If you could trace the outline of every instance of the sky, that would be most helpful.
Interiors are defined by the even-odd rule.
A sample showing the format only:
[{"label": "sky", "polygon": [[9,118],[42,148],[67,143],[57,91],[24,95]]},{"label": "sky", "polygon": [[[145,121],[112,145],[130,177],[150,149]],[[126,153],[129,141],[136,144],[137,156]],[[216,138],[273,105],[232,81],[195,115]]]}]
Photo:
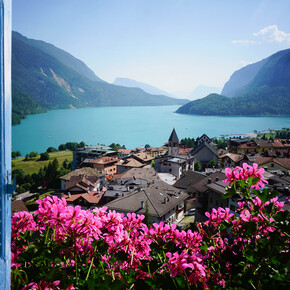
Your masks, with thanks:
[{"label": "sky", "polygon": [[147,83],[180,97],[185,96],[199,85],[222,87],[234,71],[248,64],[256,62],[276,52],[290,47],[290,0],[273,1],[231,0],[105,0],[12,0],[12,28],[27,37],[45,41],[65,50],[86,63],[95,73],[99,77],[108,82],[112,82],[118,77],[124,77]]}]

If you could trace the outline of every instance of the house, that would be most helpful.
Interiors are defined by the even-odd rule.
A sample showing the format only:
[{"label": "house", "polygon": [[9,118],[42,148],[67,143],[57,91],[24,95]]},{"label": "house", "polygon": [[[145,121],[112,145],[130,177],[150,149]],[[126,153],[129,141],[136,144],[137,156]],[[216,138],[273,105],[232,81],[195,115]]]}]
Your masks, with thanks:
[{"label": "house", "polygon": [[286,154],[287,154],[287,150],[280,140],[271,138],[269,140],[265,140],[261,139],[247,141],[247,143],[242,144],[237,147],[237,153],[240,154],[259,154],[259,155],[263,154],[263,155],[267,154],[268,156],[271,155],[279,156],[283,157],[285,153]]},{"label": "house", "polygon": [[67,183],[66,182],[65,192],[70,192],[71,194],[78,193],[85,193],[87,192],[100,190],[100,183],[98,177],[94,176],[88,177],[83,174],[84,175],[72,176],[71,177]]},{"label": "house", "polygon": [[139,188],[147,187],[155,182],[160,180],[157,174],[153,168],[148,167],[144,168],[133,168],[129,170],[124,173],[117,176],[114,183],[110,183],[107,187],[107,190],[103,198],[106,203],[111,201],[117,198],[130,194]]},{"label": "house", "polygon": [[151,165],[152,160],[154,160],[154,158],[149,155],[145,152],[140,152],[138,153],[134,153],[131,157],[143,164],[146,165]]},{"label": "house", "polygon": [[92,209],[96,207],[101,206],[104,204],[100,202],[102,198],[106,191],[105,187],[102,191],[93,191],[84,193],[74,194],[68,193],[63,196],[66,200],[68,204],[75,205],[73,206],[79,205],[84,209]]},{"label": "house", "polygon": [[153,158],[158,157],[156,156],[161,156],[167,153],[168,151],[168,147],[164,146],[159,146],[161,147],[149,147],[146,149],[146,153],[149,155]]},{"label": "house", "polygon": [[206,142],[202,142],[192,150],[188,154],[195,157],[195,161],[198,161],[201,165],[203,169],[207,166],[210,161],[214,161],[217,165],[218,163],[218,154],[216,150]]},{"label": "house", "polygon": [[122,159],[128,157],[133,154],[133,150],[129,149],[122,149],[122,148],[118,150],[118,157]]},{"label": "house", "polygon": [[109,156],[116,155],[116,152],[111,149],[113,148],[103,145],[98,145],[100,144],[92,146],[86,146],[81,148],[77,148],[77,149],[73,151],[72,169],[76,169],[79,168],[81,163],[86,159],[96,159],[102,156]]},{"label": "house", "polygon": [[96,169],[102,172],[106,175],[112,175],[117,173],[117,168],[116,164],[119,160],[119,158],[115,155],[113,156],[108,156],[102,157],[95,159],[86,159],[82,162],[81,166],[91,167]]},{"label": "house", "polygon": [[227,153],[219,157],[220,159],[220,164],[222,168],[226,168],[228,167],[233,168],[237,166],[242,166],[244,162],[250,164],[251,163],[246,155],[243,155],[231,153]]},{"label": "house", "polygon": [[99,179],[97,176],[91,176],[89,177],[84,174],[80,175],[71,175],[69,181],[66,182],[65,193],[63,196],[66,200],[68,204],[76,205],[80,205],[83,209],[93,208],[99,205],[100,201],[102,197],[106,191],[106,187],[102,186]]},{"label": "house", "polygon": [[258,157],[255,159],[255,163],[257,163],[259,167],[261,167],[265,168],[270,172],[276,171],[280,171],[290,174],[290,158],[285,158],[267,157]]},{"label": "house", "polygon": [[187,171],[179,180],[175,182],[174,187],[185,190],[188,193],[187,189],[192,185],[196,184],[197,183],[203,179],[206,175],[203,173],[192,171]]},{"label": "house", "polygon": [[100,171],[96,169],[88,167],[82,167],[84,168],[77,169],[65,175],[60,177],[61,183],[61,190],[64,191],[67,186],[67,184],[70,180],[72,176],[85,176],[90,180],[91,177],[98,178],[100,181],[101,186],[104,183],[105,179],[105,175]]},{"label": "house", "polygon": [[137,147],[134,149],[133,150],[134,153],[145,152],[145,148],[139,147]]},{"label": "house", "polygon": [[223,172],[214,172],[209,175],[204,177],[199,181],[189,186],[186,191],[189,194],[193,197],[196,197],[196,207],[195,220],[199,222],[200,221],[204,221],[207,219],[204,212],[210,211],[214,208],[223,207],[229,207],[233,213],[237,205],[237,198],[235,197],[227,199],[222,199],[222,194],[225,193],[226,187],[228,184],[222,181],[227,178]]},{"label": "house", "polygon": [[248,142],[248,140],[240,137],[238,138],[230,138],[228,141],[227,149],[230,151],[228,152],[237,153],[238,148],[239,146]]},{"label": "house", "polygon": [[157,181],[147,187],[141,188],[130,194],[123,197],[119,197],[105,205],[109,208],[108,209],[123,213],[127,213],[146,214],[146,208],[147,206],[152,222],[158,222],[165,221],[163,222],[173,223],[183,218],[184,214],[184,201],[189,197],[186,193],[171,186],[162,181]]},{"label": "house", "polygon": [[120,174],[116,180],[117,183],[120,184],[125,184],[127,181],[132,179],[133,178],[135,180],[144,180],[146,181],[146,185],[149,183],[160,180],[157,173],[156,172],[152,167],[147,167],[145,168],[133,168],[129,170],[122,174]]},{"label": "house", "polygon": [[128,170],[132,168],[138,168],[143,167],[146,165],[133,158],[124,158],[126,159],[119,160],[117,164],[116,162],[117,172],[117,174],[121,174]]},{"label": "house", "polygon": [[[158,160],[158,167],[160,172],[163,173],[169,173],[173,174],[176,178],[178,178],[186,172],[190,170],[194,170],[194,157],[185,156],[180,156],[172,157],[170,156],[168,157],[162,161]],[[156,162],[155,160],[155,164],[156,166]]]}]

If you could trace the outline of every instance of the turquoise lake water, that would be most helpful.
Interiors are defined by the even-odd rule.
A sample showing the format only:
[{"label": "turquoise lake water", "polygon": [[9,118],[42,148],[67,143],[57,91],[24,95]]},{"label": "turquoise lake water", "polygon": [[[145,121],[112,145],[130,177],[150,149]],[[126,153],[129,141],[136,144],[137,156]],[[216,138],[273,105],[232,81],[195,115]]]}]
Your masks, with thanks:
[{"label": "turquoise lake water", "polygon": [[185,137],[197,137],[205,133],[210,137],[219,137],[220,135],[227,134],[237,135],[252,132],[256,130],[260,131],[269,129],[280,129],[284,127],[290,127],[290,117],[244,117],[184,115],[174,113],[179,106],[171,106],[151,107],[108,107],[86,108],[71,110],[60,110],[50,111],[44,114],[30,115],[18,125],[12,127],[12,150],[15,151],[19,150],[22,155],[35,151],[39,153],[45,152],[47,148],[51,146],[57,148],[60,144],[72,141],[77,142],[84,141],[87,145],[103,144],[108,145],[114,142],[124,145],[128,148],[142,147],[146,144],[153,146],[159,146],[164,144],[168,139],[174,126],[180,140]]}]

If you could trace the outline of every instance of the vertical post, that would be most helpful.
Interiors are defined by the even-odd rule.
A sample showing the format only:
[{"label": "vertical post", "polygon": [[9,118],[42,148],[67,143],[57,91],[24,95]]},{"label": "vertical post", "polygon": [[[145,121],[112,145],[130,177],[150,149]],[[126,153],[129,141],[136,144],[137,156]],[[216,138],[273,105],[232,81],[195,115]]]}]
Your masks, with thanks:
[{"label": "vertical post", "polygon": [[0,289],[10,289],[11,248],[11,197],[10,193],[11,189],[10,182],[11,184],[11,0],[0,0],[0,128],[1,126],[0,135]]}]

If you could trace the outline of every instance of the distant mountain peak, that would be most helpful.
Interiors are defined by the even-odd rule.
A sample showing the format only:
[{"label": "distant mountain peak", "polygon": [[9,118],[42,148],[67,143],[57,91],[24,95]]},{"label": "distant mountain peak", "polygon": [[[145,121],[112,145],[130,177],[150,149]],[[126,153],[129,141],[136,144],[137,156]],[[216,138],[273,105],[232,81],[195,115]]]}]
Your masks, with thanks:
[{"label": "distant mountain peak", "polygon": [[208,86],[200,84],[190,93],[189,98],[193,100],[195,99],[199,99],[204,97],[208,95],[214,93],[218,93],[218,95],[221,91],[221,89],[220,87]]},{"label": "distant mountain peak", "polygon": [[113,83],[115,85],[123,86],[128,87],[132,87],[139,88],[146,92],[150,94],[157,95],[163,95],[172,97],[176,97],[171,94],[167,92],[149,84],[137,81],[133,79],[121,77],[117,77]]}]

